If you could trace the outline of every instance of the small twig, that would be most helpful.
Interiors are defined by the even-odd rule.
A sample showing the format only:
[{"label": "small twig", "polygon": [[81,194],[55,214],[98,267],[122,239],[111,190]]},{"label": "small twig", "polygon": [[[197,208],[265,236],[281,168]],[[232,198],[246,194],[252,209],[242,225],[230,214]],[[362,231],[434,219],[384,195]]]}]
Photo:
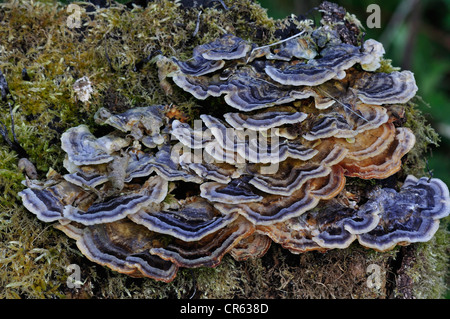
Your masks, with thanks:
[{"label": "small twig", "polygon": [[194,298],[196,293],[197,293],[197,284],[195,275],[192,269],[190,267],[189,269],[190,273],[193,280],[194,291],[189,298],[189,299],[193,299]]},{"label": "small twig", "polygon": [[[13,113],[13,109],[11,103],[8,102],[9,109],[11,122],[11,132],[13,136],[13,140],[16,142],[17,142],[17,138],[15,133],[15,129]],[[13,98],[13,105],[15,104],[15,100]]]},{"label": "small twig", "polygon": [[[0,134],[11,149],[18,153],[20,158],[29,158],[28,154],[18,141],[15,133],[13,111],[12,105],[13,105],[15,105],[15,101],[9,89],[9,87],[5,77],[0,70],[0,84],[1,98],[3,102],[8,104],[11,122],[11,130],[13,139],[12,142],[8,135],[8,130],[5,124],[1,120],[0,123],[1,127],[0,128]],[[11,100],[12,104],[11,103],[9,100]]]},{"label": "small twig", "polygon": [[5,77],[1,71],[0,72],[0,85],[1,97],[3,102],[7,102],[8,98],[8,95],[11,95],[10,92],[8,84]]},{"label": "small twig", "polygon": [[338,100],[332,96],[327,92],[324,90],[320,88],[319,89],[319,90],[330,98],[334,100],[334,101],[342,106],[346,109],[348,110],[360,118],[367,122],[369,122],[368,120],[361,115],[354,111],[352,108]]},{"label": "small twig", "polygon": [[248,56],[247,61],[246,60],[247,64],[249,61],[253,56],[253,52],[257,51],[258,50],[262,50],[267,48],[273,46],[284,43],[285,42],[300,36],[303,34],[304,34],[305,30],[303,30],[303,31],[285,39],[278,41],[277,42],[252,49],[252,50]]},{"label": "small twig", "polygon": [[8,136],[8,131],[5,125],[2,121],[0,121],[0,125],[1,125],[0,129],[0,133],[4,139],[7,144],[12,148],[12,143]]},{"label": "small twig", "polygon": [[196,27],[194,31],[193,36],[194,37],[196,36],[199,30],[200,22],[200,17],[202,13],[202,11],[200,10],[197,17]]},{"label": "small twig", "polygon": [[254,48],[252,51],[252,52],[258,50],[264,49],[268,47],[274,46],[285,42],[300,36],[300,35],[304,34],[305,30],[303,30],[303,31],[285,39],[281,40],[271,44],[266,45],[259,47]]},{"label": "small twig", "polygon": [[113,72],[113,73],[117,71],[113,68],[111,60],[108,54],[106,46],[104,48],[105,52],[105,56],[106,58],[111,72]]},{"label": "small twig", "polygon": [[0,134],[11,149],[18,153],[19,157],[22,158],[29,158],[29,156],[25,150],[20,144],[16,136],[14,126],[14,121],[12,107],[10,103],[8,102],[11,121],[11,130],[13,138],[12,142],[8,135],[8,130],[5,124],[1,121],[0,122],[1,127],[0,128]]},{"label": "small twig", "polygon": [[229,9],[223,1],[224,0],[214,0],[212,1],[217,1],[218,2],[223,6],[224,10],[228,11]]},{"label": "small twig", "polygon": [[364,32],[362,32],[361,39],[360,52],[363,53],[364,49],[364,45],[366,33]]}]

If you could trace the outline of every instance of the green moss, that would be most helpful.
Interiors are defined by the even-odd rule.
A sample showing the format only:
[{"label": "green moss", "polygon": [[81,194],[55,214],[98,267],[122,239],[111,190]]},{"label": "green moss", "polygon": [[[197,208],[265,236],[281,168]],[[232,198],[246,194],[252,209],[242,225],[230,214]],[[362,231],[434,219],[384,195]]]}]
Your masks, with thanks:
[{"label": "green moss", "polygon": [[[448,243],[450,239],[450,232],[448,231],[449,221],[449,217],[442,221],[438,231],[434,237],[429,241],[425,243],[421,243],[417,245],[417,251],[414,257],[414,262],[405,267],[405,275],[412,279],[412,293],[415,298],[420,299],[431,299],[442,298],[445,294],[447,289],[448,263],[449,258]],[[401,292],[398,294],[401,296]]]},{"label": "green moss", "polygon": [[65,297],[60,288],[65,282],[65,270],[67,265],[68,257],[72,252],[69,248],[68,239],[61,236],[59,232],[54,230],[50,227],[45,227],[21,207],[14,207],[12,210],[0,212],[0,240],[1,244],[0,255],[0,284],[2,288],[0,292],[0,298],[46,298]]},{"label": "green moss", "polygon": [[391,73],[395,71],[400,71],[400,68],[392,66],[392,60],[390,59],[381,59],[380,63],[380,67],[377,70],[377,72],[386,73]]},{"label": "green moss", "polygon": [[432,147],[438,145],[440,138],[438,134],[426,120],[418,106],[419,103],[424,103],[420,97],[416,96],[407,104],[405,112],[406,122],[404,126],[411,129],[416,137],[416,142],[412,150],[405,157],[403,168],[404,174],[411,174],[417,176],[421,176],[424,174],[424,170],[427,166],[427,157]]}]

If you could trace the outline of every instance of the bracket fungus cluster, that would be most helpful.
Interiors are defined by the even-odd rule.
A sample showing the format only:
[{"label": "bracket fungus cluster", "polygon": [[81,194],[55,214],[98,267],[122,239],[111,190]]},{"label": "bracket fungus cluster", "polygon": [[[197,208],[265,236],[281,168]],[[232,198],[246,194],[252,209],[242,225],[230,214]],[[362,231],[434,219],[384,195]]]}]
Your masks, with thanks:
[{"label": "bracket fungus cluster", "polygon": [[45,181],[26,180],[27,188],[20,193],[25,207],[44,222],[56,222],[58,228],[75,240],[81,252],[91,260],[122,273],[169,282],[175,277],[179,267],[215,267],[228,252],[237,260],[263,256],[273,240],[294,253],[347,247],[355,240],[366,247],[384,251],[400,245],[429,240],[436,231],[440,219],[450,214],[450,201],[448,187],[440,180],[408,176],[399,189],[372,186],[357,193],[347,188],[347,176],[364,180],[388,178],[401,169],[402,159],[415,145],[415,134],[398,120],[400,108],[416,94],[417,88],[413,74],[408,71],[382,73],[379,68],[384,52],[382,44],[369,38],[359,46],[342,41],[338,34],[325,24],[317,28],[306,27],[299,34],[273,44],[260,47],[242,38],[229,34],[195,48],[191,59],[181,61],[174,57],[159,56],[160,73],[172,79],[174,84],[200,100],[215,99],[224,105],[222,113],[202,107],[200,118],[190,124],[169,118],[165,105],[134,108],[120,114],[112,114],[102,107],[94,117],[99,124],[110,126],[109,134],[96,138],[85,124],[70,129],[62,135],[61,146],[67,155],[64,164],[67,174],[50,171]]}]

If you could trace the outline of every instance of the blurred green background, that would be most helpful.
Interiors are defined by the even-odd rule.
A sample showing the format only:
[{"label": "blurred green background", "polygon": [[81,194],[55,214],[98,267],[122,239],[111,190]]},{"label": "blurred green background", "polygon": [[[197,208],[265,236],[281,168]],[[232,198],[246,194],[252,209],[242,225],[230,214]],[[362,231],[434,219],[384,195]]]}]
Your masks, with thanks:
[{"label": "blurred green background", "polygon": [[[440,178],[450,185],[450,0],[403,0],[399,1],[385,0],[335,0],[334,2],[346,8],[347,12],[354,14],[360,21],[365,29],[366,39],[373,38],[383,43],[386,50],[385,57],[393,60],[392,65],[411,70],[414,74],[419,88],[418,95],[425,101],[419,106],[427,119],[441,136],[440,146],[432,149],[428,159],[429,163],[429,169],[433,171],[433,176]],[[261,5],[268,9],[269,16],[277,19],[292,14],[312,19],[318,23],[321,15],[316,11],[311,9],[318,6],[322,1],[318,0],[257,0]],[[376,4],[380,7],[381,19],[380,28],[368,28],[367,20],[373,11],[366,12],[370,4]]]}]

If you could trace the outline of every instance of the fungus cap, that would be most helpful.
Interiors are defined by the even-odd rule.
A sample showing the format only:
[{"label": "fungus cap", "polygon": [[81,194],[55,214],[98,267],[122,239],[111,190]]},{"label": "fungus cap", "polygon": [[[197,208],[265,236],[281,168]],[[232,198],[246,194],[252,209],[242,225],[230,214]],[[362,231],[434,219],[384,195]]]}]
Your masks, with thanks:
[{"label": "fungus cap", "polygon": [[358,240],[361,245],[380,251],[390,250],[398,244],[403,245],[416,242],[422,242],[430,240],[437,230],[439,225],[439,219],[443,218],[449,215],[450,211],[450,200],[448,187],[439,179],[423,177],[419,179],[410,175],[405,181],[399,192],[393,189],[387,188],[377,190],[372,193],[370,202],[377,202],[382,208],[380,215],[380,222],[373,230],[358,235]]}]

